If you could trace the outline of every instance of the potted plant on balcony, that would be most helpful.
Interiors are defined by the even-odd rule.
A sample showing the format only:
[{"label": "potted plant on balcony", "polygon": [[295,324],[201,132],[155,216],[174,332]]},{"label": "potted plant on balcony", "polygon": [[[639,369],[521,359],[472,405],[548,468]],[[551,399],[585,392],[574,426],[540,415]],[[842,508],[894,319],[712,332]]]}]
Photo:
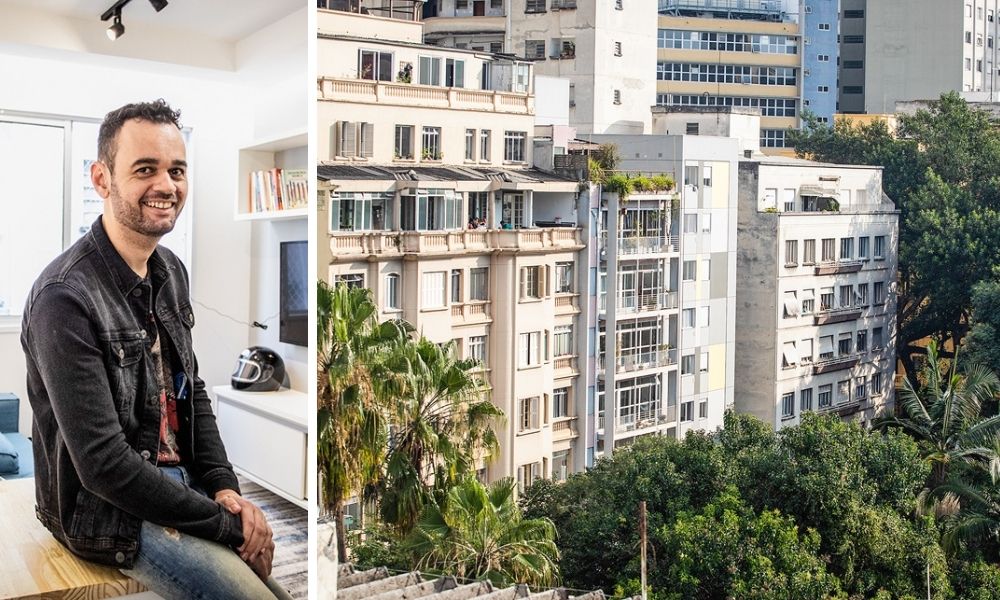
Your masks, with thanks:
[{"label": "potted plant on balcony", "polygon": [[412,81],[412,71],[413,67],[412,63],[401,63],[401,67],[397,74],[397,82],[410,84]]}]

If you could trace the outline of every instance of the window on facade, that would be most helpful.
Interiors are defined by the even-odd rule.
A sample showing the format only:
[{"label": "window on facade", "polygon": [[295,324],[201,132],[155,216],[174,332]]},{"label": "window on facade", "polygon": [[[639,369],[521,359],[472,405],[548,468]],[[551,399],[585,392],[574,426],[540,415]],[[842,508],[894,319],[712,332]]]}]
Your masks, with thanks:
[{"label": "window on facade", "polygon": [[856,297],[857,305],[860,306],[867,306],[869,303],[868,289],[869,287],[868,283],[859,283],[857,287]]},{"label": "window on facade", "polygon": [[545,52],[546,42],[543,40],[525,40],[525,57],[532,59],[545,59],[546,57]]},{"label": "window on facade", "polygon": [[881,260],[885,258],[885,236],[874,236],[874,248],[873,255],[876,260]]},{"label": "window on facade", "polygon": [[471,161],[475,160],[476,136],[476,129],[465,129],[465,160]]},{"label": "window on facade", "polygon": [[883,327],[876,327],[872,329],[872,343],[871,345],[873,350],[881,349],[884,347],[883,332]]},{"label": "window on facade", "polygon": [[860,44],[864,43],[864,35],[844,35],[842,38],[844,44]]},{"label": "window on facade", "polygon": [[701,230],[703,233],[707,233],[711,232],[711,223],[712,221],[710,212],[709,214],[705,214],[701,215]]},{"label": "window on facade", "polygon": [[537,299],[543,297],[543,278],[544,272],[542,266],[530,266],[521,268],[520,293],[521,298],[526,298]]},{"label": "window on facade", "polygon": [[393,193],[361,192],[335,192],[329,204],[330,214],[330,231],[378,231],[393,229],[393,216],[391,209],[393,202]]},{"label": "window on facade", "polygon": [[687,122],[686,125],[686,132],[685,130],[686,135],[691,135],[695,136],[699,135],[700,128],[699,123],[695,122]]},{"label": "window on facade", "polygon": [[841,404],[849,402],[851,398],[850,393],[850,379],[842,380],[837,383],[837,395],[836,400],[837,404]]},{"label": "window on facade", "polygon": [[710,307],[706,306],[698,307],[698,327],[708,327],[710,324]]},{"label": "window on facade", "polygon": [[538,479],[542,477],[542,470],[540,461],[519,466],[517,470],[517,480],[518,492],[522,494]]},{"label": "window on facade", "polygon": [[831,262],[835,261],[835,238],[824,238],[821,243],[821,262]]},{"label": "window on facade", "polygon": [[882,375],[881,371],[877,371],[872,375],[869,388],[869,392],[871,396],[882,396]]},{"label": "window on facade", "polygon": [[556,293],[573,293],[573,262],[558,262],[556,265]]},{"label": "window on facade", "polygon": [[849,356],[852,351],[853,334],[849,333],[841,333],[838,342],[838,356],[841,357]]},{"label": "window on facade", "polygon": [[416,195],[402,196],[400,200],[400,213],[401,229],[408,231],[429,231],[455,229],[462,229],[461,216],[461,206],[463,202],[462,196],[449,189],[419,189]]},{"label": "window on facade", "polygon": [[445,87],[464,87],[464,67],[465,61],[448,58],[445,62]]},{"label": "window on facade", "polygon": [[451,303],[461,303],[463,295],[462,292],[462,270],[458,269],[451,270]]},{"label": "window on facade", "polygon": [[781,404],[781,414],[782,418],[787,418],[794,417],[795,401],[795,395],[793,391],[782,395]]},{"label": "window on facade", "polygon": [[334,275],[334,285],[343,284],[349,289],[361,288],[365,287],[364,282],[364,274],[349,273],[345,274]]},{"label": "window on facade", "polygon": [[536,395],[535,397],[523,398],[518,401],[518,433],[534,430],[540,428],[540,416],[539,411],[540,399]]},{"label": "window on facade", "polygon": [[388,309],[398,310],[400,307],[400,274],[392,273],[385,276],[385,308]]},{"label": "window on facade", "polygon": [[851,237],[847,238],[841,238],[840,260],[844,261],[853,259],[853,245],[854,239]]},{"label": "window on facade", "polygon": [[546,0],[526,0],[525,5],[525,13],[532,13],[545,12],[546,8]]},{"label": "window on facade", "polygon": [[811,388],[808,388],[800,390],[800,412],[809,411],[813,410],[813,404],[812,406],[813,398],[813,391]]},{"label": "window on facade", "polygon": [[851,308],[854,304],[854,289],[853,285],[842,285],[839,289],[840,298],[839,299],[839,308]]},{"label": "window on facade", "polygon": [[800,316],[800,308],[797,296],[796,291],[785,291],[783,294],[783,318],[794,318]]},{"label": "window on facade", "polygon": [[422,308],[440,308],[446,305],[445,290],[445,282],[446,272],[442,271],[440,272],[424,272],[422,280]]},{"label": "window on facade", "polygon": [[569,409],[569,394],[570,388],[558,388],[553,390],[552,418],[560,418],[570,416]]},{"label": "window on facade", "polygon": [[702,352],[699,357],[699,373],[708,373],[709,367],[710,356],[708,352]]},{"label": "window on facade", "polygon": [[[730,96],[657,93],[656,104],[663,106],[710,106],[743,107],[758,108],[762,116],[797,117],[797,99],[789,98],[765,98]],[[687,123],[687,135],[697,135],[696,127],[697,123]]]},{"label": "window on facade", "polygon": [[806,315],[814,313],[815,308],[814,289],[807,289],[801,291],[801,314]]},{"label": "window on facade", "polygon": [[708,418],[708,402],[707,398],[699,400],[699,416],[698,414],[699,419],[704,419]]},{"label": "window on facade", "polygon": [[815,263],[815,239],[807,239],[803,241],[803,252],[802,261],[804,265],[810,265]]},{"label": "window on facade", "polygon": [[469,219],[486,219],[488,215],[488,192],[468,192],[467,210]]},{"label": "window on facade", "polygon": [[785,342],[782,347],[782,368],[791,368],[798,364],[798,356],[795,342]]},{"label": "window on facade", "polygon": [[879,281],[873,283],[873,301],[875,305],[880,305],[884,304],[886,300],[885,295],[885,286],[884,282]]},{"label": "window on facade", "polygon": [[359,50],[359,64],[358,71],[360,79],[384,81],[392,81],[392,54],[387,52],[382,52],[366,50]]},{"label": "window on facade", "polygon": [[420,56],[418,60],[418,82],[422,85],[440,85],[441,81],[441,59],[438,57]]},{"label": "window on facade", "polygon": [[695,326],[696,318],[695,309],[693,308],[682,309],[682,324],[683,328],[694,328]]},{"label": "window on facade", "polygon": [[489,161],[491,158],[491,130],[480,130],[480,148],[479,157],[481,161]]},{"label": "window on facade", "polygon": [[525,162],[526,158],[525,148],[526,144],[526,132],[512,131],[505,131],[505,149],[504,160],[510,162]]},{"label": "window on facade", "polygon": [[395,134],[394,157],[398,159],[413,159],[413,131],[414,127],[411,125],[395,125]]},{"label": "window on facade", "polygon": [[489,289],[488,282],[488,267],[479,267],[470,269],[469,280],[469,299],[472,301],[484,301],[488,300],[488,293]]},{"label": "window on facade", "polygon": [[745,84],[776,86],[795,86],[797,82],[797,69],[793,67],[778,67],[705,63],[677,63],[660,61],[657,65],[657,79],[665,81],[680,81],[714,83]]},{"label": "window on facade", "polygon": [[682,267],[683,271],[682,275],[683,281],[696,281],[696,260],[685,260]]},{"label": "window on facade", "polygon": [[613,104],[618,105],[622,104],[621,103],[621,94],[620,90],[614,88],[613,93]]},{"label": "window on facade", "polygon": [[867,398],[867,389],[866,380],[863,376],[855,379],[855,401],[861,401]]},{"label": "window on facade", "polygon": [[867,330],[859,330],[857,334],[856,348],[859,353],[867,351]]},{"label": "window on facade", "polygon": [[695,369],[695,356],[692,352],[692,354],[686,354],[681,357],[681,375],[686,375],[693,374]]},{"label": "window on facade", "polygon": [[574,354],[573,347],[573,329],[572,325],[554,327],[553,333],[553,342],[554,348],[553,357],[565,356]]},{"label": "window on facade", "polygon": [[819,386],[818,395],[818,408],[826,408],[832,406],[832,384],[828,384]]},{"label": "window on facade", "polygon": [[819,356],[820,360],[832,359],[834,356],[833,335],[819,337]]},{"label": "window on facade", "polygon": [[828,311],[834,309],[834,294],[833,287],[825,287],[820,289],[820,311]]},{"label": "window on facade", "polygon": [[800,341],[798,345],[798,351],[799,363],[805,365],[813,362],[813,339],[809,338]]},{"label": "window on facade", "polygon": [[467,347],[468,353],[466,358],[477,361],[481,365],[485,366],[487,357],[486,344],[486,336],[473,336],[468,338]]},{"label": "window on facade", "polygon": [[713,170],[712,166],[706,165],[702,167],[702,182],[705,187],[711,187],[713,184]]},{"label": "window on facade", "polygon": [[522,333],[519,337],[519,365],[521,368],[535,366],[541,364],[541,332],[537,332]]},{"label": "window on facade", "polygon": [[426,126],[422,128],[422,158],[426,160],[441,160],[443,157],[441,149],[441,127],[428,127]]},{"label": "window on facade", "polygon": [[553,40],[553,58],[557,58],[568,59],[575,58],[575,39],[571,38],[558,38]]},{"label": "window on facade", "polygon": [[334,156],[346,158],[354,157],[369,158],[373,155],[374,141],[374,123],[338,121],[334,124],[335,132],[335,141]]},{"label": "window on facade", "polygon": [[869,237],[865,236],[866,237],[858,237],[858,260],[868,260],[869,256]]},{"label": "window on facade", "polygon": [[798,262],[798,240],[786,240],[785,245],[785,266],[790,267],[797,266]]},{"label": "window on facade", "polygon": [[694,420],[694,401],[690,400],[681,403],[681,413],[680,418],[681,422],[688,422]]},{"label": "window on facade", "polygon": [[830,57],[826,54],[818,54],[817,58],[819,62],[829,62]]},{"label": "window on facade", "polygon": [[711,259],[701,259],[701,281],[709,281],[711,273]]},{"label": "window on facade", "polygon": [[697,222],[698,214],[684,214],[683,219],[684,233],[697,233]]}]

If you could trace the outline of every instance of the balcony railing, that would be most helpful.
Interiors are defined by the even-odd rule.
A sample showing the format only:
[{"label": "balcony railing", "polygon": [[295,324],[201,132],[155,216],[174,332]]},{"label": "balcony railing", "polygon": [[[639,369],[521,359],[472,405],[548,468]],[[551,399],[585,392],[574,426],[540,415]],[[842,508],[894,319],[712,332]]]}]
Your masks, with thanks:
[{"label": "balcony railing", "polygon": [[567,418],[562,418],[553,421],[552,428],[553,434],[553,438],[557,439],[563,439],[576,437],[578,436],[577,417],[569,417]]},{"label": "balcony railing", "polygon": [[[678,305],[677,292],[669,291],[657,292],[637,295],[633,294],[618,295],[617,312],[621,314],[626,314],[676,309]],[[600,294],[599,307],[601,311],[607,311],[607,294]]]},{"label": "balcony railing", "polygon": [[465,321],[480,321],[489,319],[490,315],[489,310],[489,302],[483,301],[474,301],[469,303],[452,304],[451,311],[453,319]]},{"label": "balcony railing", "polygon": [[853,368],[861,359],[861,354],[849,354],[820,360],[812,363],[813,375]]},{"label": "balcony railing", "polygon": [[[627,372],[673,365],[677,364],[677,348],[667,350],[657,350],[645,352],[623,351],[617,356],[616,365],[616,372]],[[599,357],[599,369],[603,372],[606,367],[606,355],[602,353]]]},{"label": "balcony railing", "polygon": [[379,81],[322,77],[318,80],[320,100],[328,100],[374,104],[446,108],[452,109],[521,114],[532,114],[534,110],[534,97],[530,94],[496,91],[446,87]]},{"label": "balcony railing", "polygon": [[580,229],[561,227],[509,230],[467,230],[445,231],[365,231],[361,232],[339,231],[331,233],[330,244],[332,255],[362,255],[392,253],[451,253],[463,251],[506,249],[522,249],[575,248],[583,246],[579,234]]},{"label": "balcony railing", "polygon": [[[630,432],[657,426],[666,423],[669,419],[667,415],[659,414],[659,407],[651,411],[646,411],[636,414],[619,415],[615,427],[615,432]],[[606,421],[603,411],[598,413],[597,422],[597,430],[602,431],[605,429]]]},{"label": "balcony railing", "polygon": [[[669,235],[667,236],[630,236],[619,238],[617,246],[618,255],[656,254],[675,252],[679,250],[678,235]],[[607,242],[605,237],[603,247],[607,248]]]},{"label": "balcony railing", "polygon": [[822,309],[814,313],[814,325],[820,325],[837,323],[857,320],[862,314],[862,307],[843,307],[841,308]]},{"label": "balcony railing", "polygon": [[814,275],[840,274],[844,274],[857,272],[861,270],[863,265],[863,261],[858,260],[854,261],[846,261],[819,263],[814,266]]}]

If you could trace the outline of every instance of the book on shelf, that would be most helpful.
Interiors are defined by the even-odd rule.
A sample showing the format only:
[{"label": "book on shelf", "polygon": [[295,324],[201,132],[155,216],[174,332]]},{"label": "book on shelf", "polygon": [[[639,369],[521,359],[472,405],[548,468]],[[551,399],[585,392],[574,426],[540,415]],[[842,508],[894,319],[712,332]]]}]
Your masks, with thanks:
[{"label": "book on shelf", "polygon": [[270,212],[307,207],[308,203],[307,173],[305,169],[290,169],[274,168],[269,170],[262,170],[250,172],[249,177],[248,213]]}]

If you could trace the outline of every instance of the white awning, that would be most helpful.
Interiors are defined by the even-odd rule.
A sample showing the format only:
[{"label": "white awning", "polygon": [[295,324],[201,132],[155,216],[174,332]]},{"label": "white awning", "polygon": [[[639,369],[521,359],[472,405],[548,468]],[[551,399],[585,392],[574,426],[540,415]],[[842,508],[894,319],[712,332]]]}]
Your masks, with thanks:
[{"label": "white awning", "polygon": [[807,300],[811,300],[814,299],[814,293],[812,289],[806,289],[801,292],[801,296],[803,301]]},{"label": "white awning", "polygon": [[794,317],[799,316],[800,312],[800,306],[794,292],[785,292],[784,297],[784,308],[786,315]]},{"label": "white awning", "polygon": [[825,336],[820,338],[819,339],[819,350],[820,354],[832,354],[834,349],[832,336]]},{"label": "white awning", "polygon": [[787,342],[783,344],[783,355],[785,363],[789,365],[794,365],[798,363],[799,359],[795,343],[793,342]]}]

